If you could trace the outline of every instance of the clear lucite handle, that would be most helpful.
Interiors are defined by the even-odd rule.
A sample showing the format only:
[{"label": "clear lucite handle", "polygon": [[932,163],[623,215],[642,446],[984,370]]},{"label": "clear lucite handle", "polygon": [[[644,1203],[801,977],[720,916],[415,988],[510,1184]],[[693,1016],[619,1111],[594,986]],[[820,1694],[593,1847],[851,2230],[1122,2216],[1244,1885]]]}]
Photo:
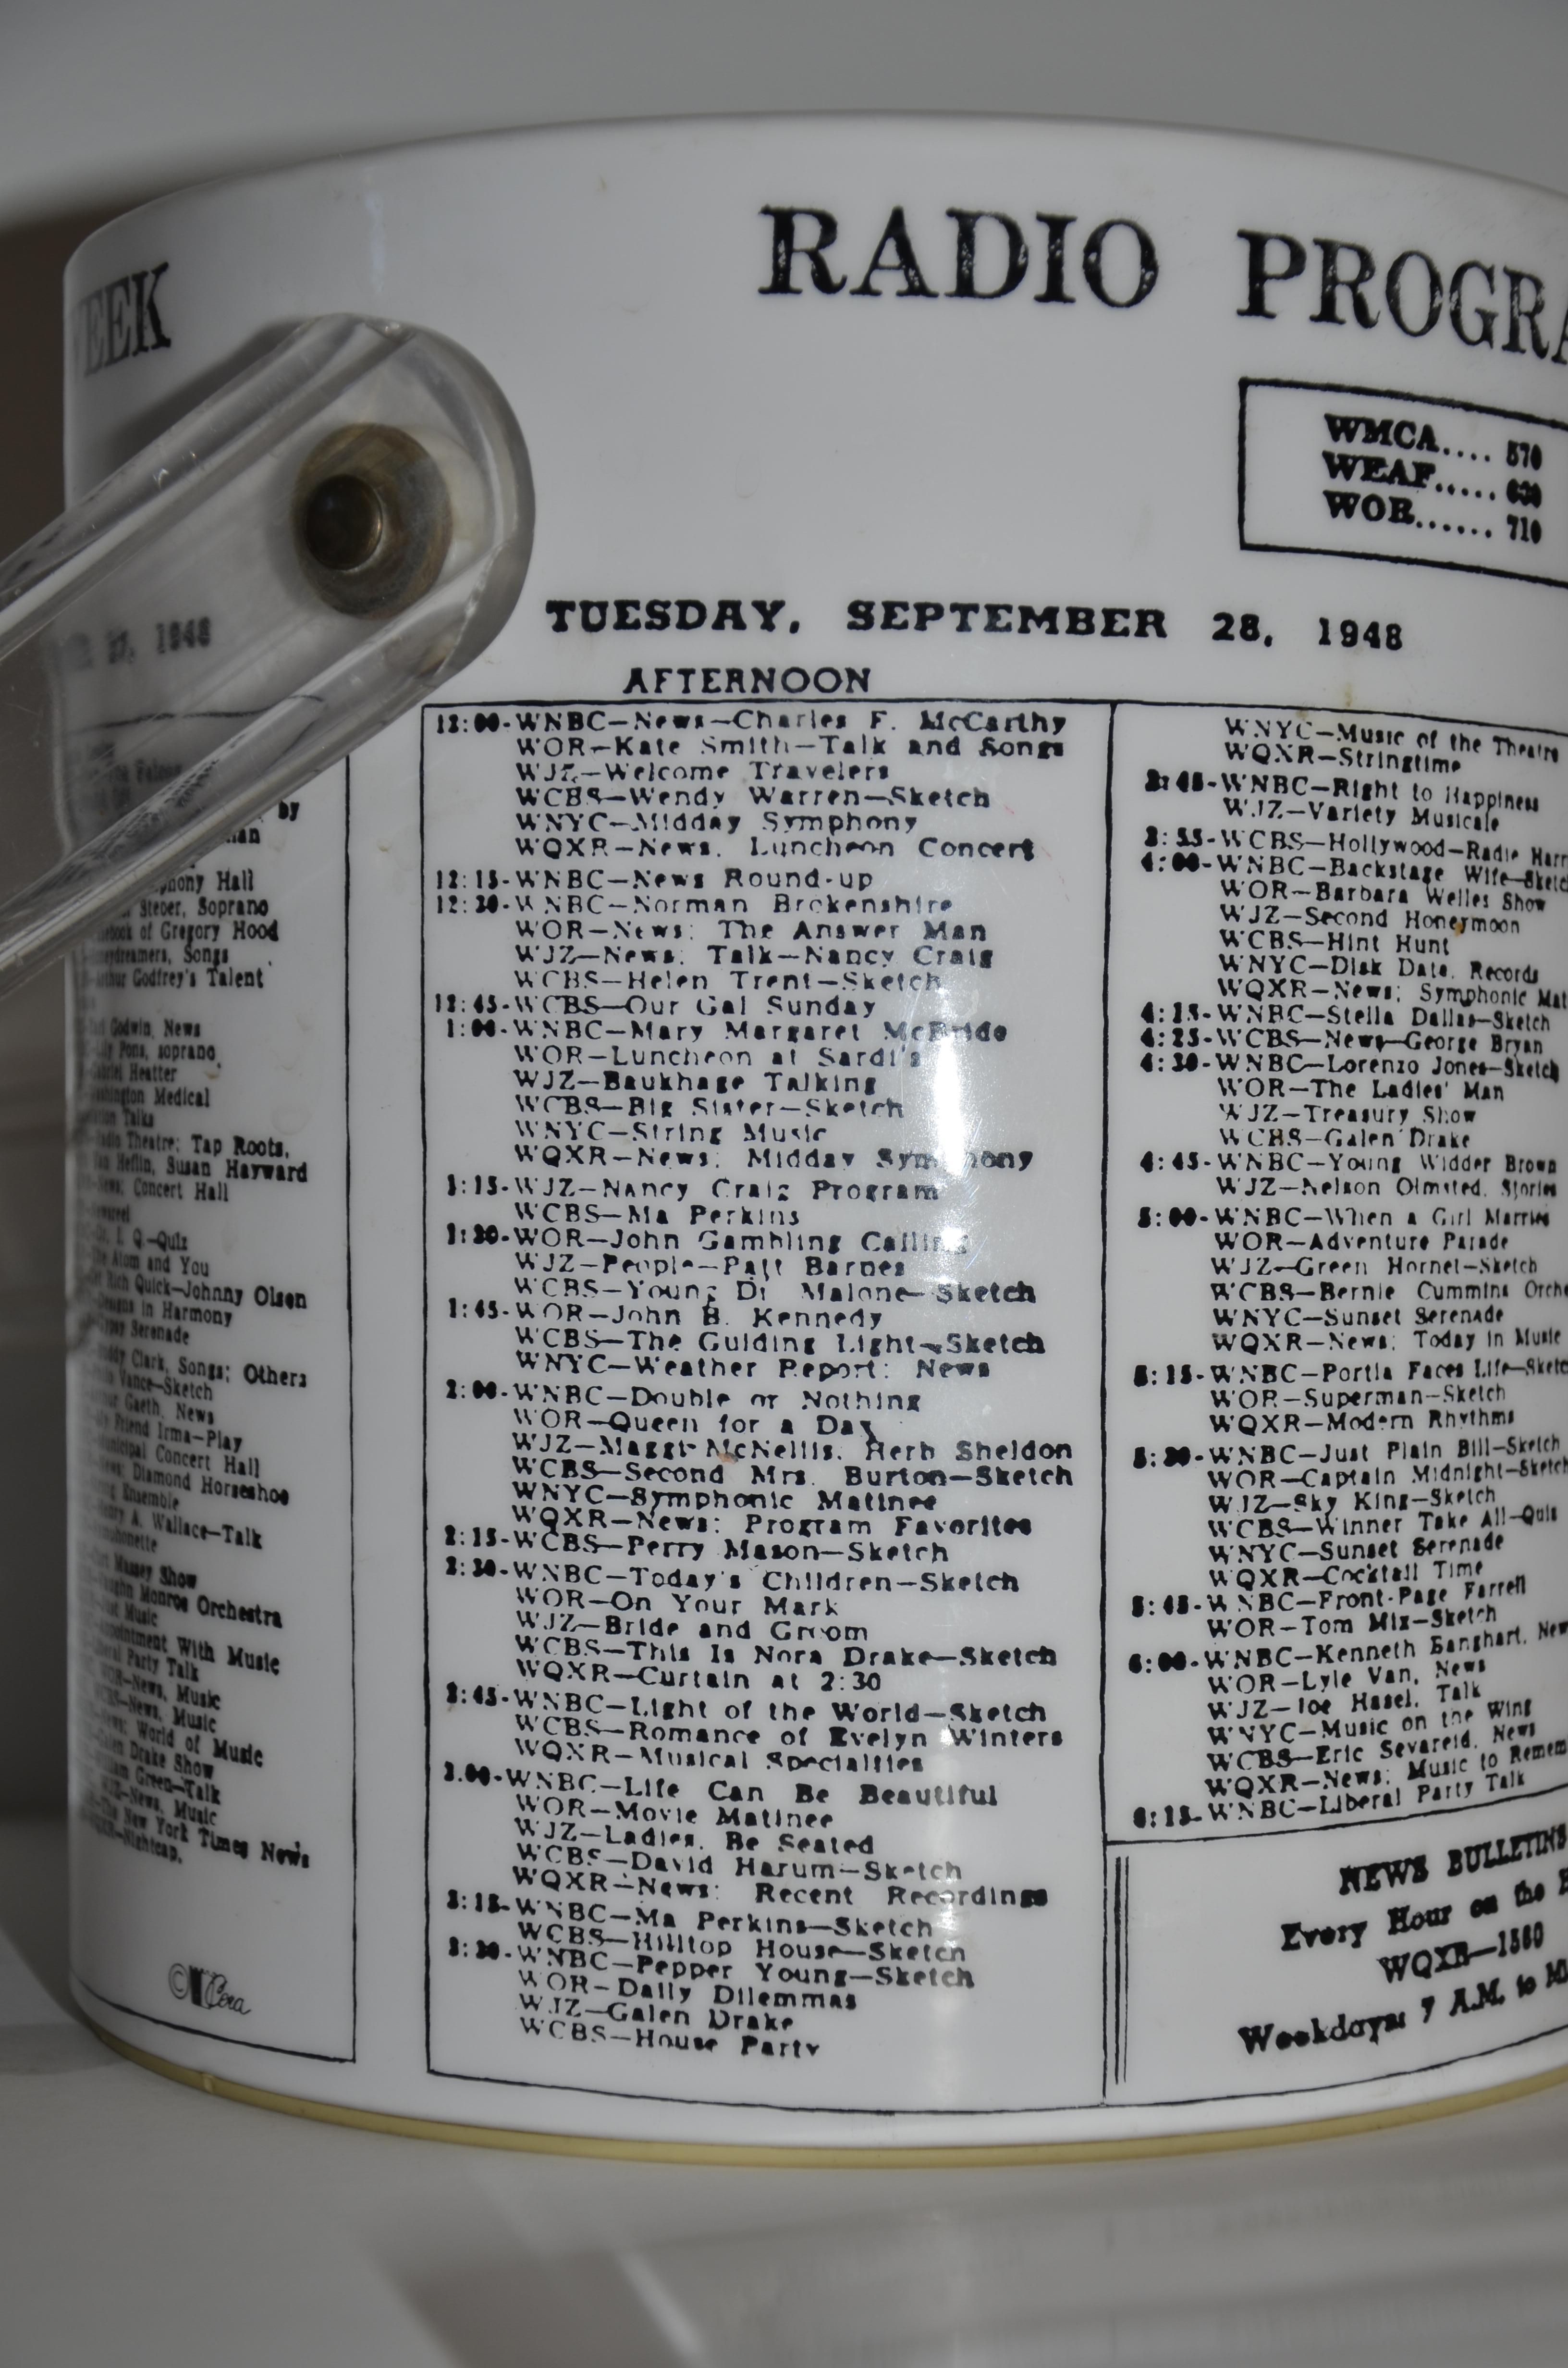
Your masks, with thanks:
[{"label": "clear lucite handle", "polygon": [[419,329],[335,315],[309,324],[215,393],[0,567],[0,994],[268,804],[333,763],[481,653],[510,614],[524,578],[532,532],[532,490],[523,440],[506,402],[483,369],[451,343]]}]

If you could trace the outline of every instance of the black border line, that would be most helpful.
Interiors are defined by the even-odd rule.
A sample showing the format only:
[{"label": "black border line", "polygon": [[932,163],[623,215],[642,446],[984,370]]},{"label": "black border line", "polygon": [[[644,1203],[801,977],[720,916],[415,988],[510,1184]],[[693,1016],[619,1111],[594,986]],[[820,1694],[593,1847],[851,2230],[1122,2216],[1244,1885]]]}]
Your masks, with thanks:
[{"label": "black border line", "polygon": [[[767,2110],[806,2115],[852,2116],[876,2121],[998,2119],[1024,2115],[1044,2116],[1099,2110],[1104,2101],[1089,2097],[1074,2102],[1016,2106],[922,2106],[802,2105],[772,2097],[748,2100],[705,2099],[642,2090],[631,2091],[429,2067],[431,2077],[510,2089],[590,2096],[628,2103],[669,2103],[705,2110],[754,2112]],[[1311,2096],[1401,2079],[1417,2079],[1458,2065],[1478,2062],[1556,2037],[1568,2031],[1568,2021],[1469,2054],[1355,2078],[1274,2090],[1240,2090],[1119,2100],[1110,2109],[1130,2113],[1158,2108],[1235,2102],[1266,2102],[1273,2097]],[[226,2031],[178,2022],[130,2007],[97,1990],[73,1969],[75,1984],[102,2005],[139,2021],[260,2053],[334,2064],[354,2060],[237,2037]],[[1461,2102],[1465,2091],[1437,2102]]]},{"label": "black border line", "polygon": [[1109,1082],[1112,904],[1113,812],[1117,703],[1112,701],[1107,721],[1104,813],[1104,893],[1102,924],[1101,1027],[1100,1261],[1099,1282],[1099,1597],[1098,1745],[1097,1768],[1102,1884],[1101,2094],[1104,2100],[1115,2077],[1113,2036],[1115,1970],[1111,1960],[1120,1950],[1120,1877],[1113,1902],[1109,1890],[1110,1866],[1108,1816],[1107,1730],[1108,1683],[1108,1189],[1110,1105]]},{"label": "black border line", "polygon": [[357,2056],[289,2046],[281,2043],[245,2039],[225,2026],[210,2022],[196,2025],[150,2014],[147,2010],[130,2006],[99,1992],[72,1965],[71,1975],[76,1986],[102,2005],[117,2012],[161,2029],[175,2031],[225,2045],[237,2045],[257,2052],[301,2060],[331,2064],[351,2065],[357,2061]]},{"label": "black border line", "polygon": [[[1509,737],[1534,736],[1568,742],[1568,723],[1539,723],[1393,707],[1378,709],[1337,707],[1331,702],[1259,697],[1249,690],[1233,698],[1160,699],[1134,694],[1093,699],[1049,693],[1051,706],[1072,710],[1098,709],[1264,713],[1328,718],[1337,722],[1362,723],[1374,719],[1407,723],[1428,723],[1504,734]],[[841,705],[873,706],[932,701],[932,693],[895,691],[876,696],[867,694],[699,693],[590,697],[584,695],[546,701],[509,698],[432,702],[424,714],[524,706],[641,707],[677,707],[693,701],[723,704],[731,696],[747,706],[757,700],[797,701],[801,698],[831,699]],[[966,705],[1003,706],[1040,701],[1042,693],[989,690],[965,701]],[[423,801],[423,746],[421,757]]]},{"label": "black border line", "polygon": [[[1123,2083],[1127,2081],[1130,2040],[1131,2032],[1131,1998],[1132,1973],[1132,1953],[1130,1943],[1124,1949],[1120,2006],[1120,2037],[1119,2078]],[[1130,1937],[1131,1921],[1131,1898],[1132,1861],[1123,1853],[1121,1860],[1123,1873],[1123,1897],[1124,1918]]]},{"label": "black border line", "polygon": [[1116,1915],[1116,1979],[1114,1994],[1114,2036],[1111,2058],[1113,2082],[1119,2087],[1126,2082],[1131,2022],[1130,2005],[1131,1969],[1131,1860],[1119,1849],[1114,1855]]},{"label": "black border line", "polygon": [[1461,560],[1447,561],[1415,552],[1355,552],[1337,546],[1316,546],[1249,541],[1246,529],[1246,416],[1248,391],[1257,387],[1353,396],[1379,402],[1406,403],[1457,410],[1568,434],[1568,422],[1494,406],[1394,390],[1349,386],[1327,382],[1244,376],[1238,381],[1238,541],[1240,549],[1259,552],[1321,556],[1366,564],[1384,564],[1482,575],[1494,579],[1568,590],[1568,576],[1550,576]]},{"label": "black border line", "polygon": [[1124,1940],[1124,1861],[1119,1855],[1108,1854],[1108,1863],[1111,1873],[1110,1994],[1108,2023],[1106,2044],[1107,2071],[1102,2086],[1102,2100],[1108,2102],[1110,2088],[1119,2079],[1120,2030],[1120,2003]]},{"label": "black border line", "polygon": [[350,1779],[351,1891],[350,1899],[350,2061],[357,2061],[359,1943],[358,1918],[358,1713],[357,1681],[358,1637],[354,1357],[352,1191],[353,1157],[350,1089],[351,1053],[350,935],[351,922],[351,758],[344,758],[343,1018],[344,1034],[344,1196],[345,1299],[347,1338]]},{"label": "black border line", "polygon": [[419,905],[419,1078],[421,1258],[421,1508],[424,1727],[424,1827],[423,1830],[425,2055],[426,2074],[436,2073],[431,2058],[432,1984],[430,1853],[431,1827],[432,1717],[430,1679],[429,1492],[429,1348],[428,1200],[429,1196],[426,1010],[427,891],[426,804],[426,742],[431,706],[421,706],[418,778]]},{"label": "black border line", "polygon": [[[668,2103],[704,2110],[788,2112],[801,2116],[847,2116],[890,2123],[913,2120],[991,2120],[1103,2111],[1108,2101],[1089,2096],[1074,2102],[1011,2106],[870,2106],[842,2102],[803,2105],[775,2097],[746,2099],[705,2099],[684,2094],[595,2088],[584,2083],[551,2082],[440,2069],[434,2077],[510,2089],[592,2096],[627,2103]],[[1198,2092],[1175,2097],[1147,2096],[1109,2101],[1109,2110],[1131,2114],[1153,2109],[1231,2103],[1265,2103],[1274,2098],[1327,2094],[1348,2089],[1366,2089],[1398,2080],[1417,2080],[1457,2066],[1482,2061],[1558,2037],[1568,2030],[1567,2021],[1483,2049],[1403,2067],[1296,2088]],[[1467,2092],[1460,2091],[1432,2103],[1459,2105]]]}]

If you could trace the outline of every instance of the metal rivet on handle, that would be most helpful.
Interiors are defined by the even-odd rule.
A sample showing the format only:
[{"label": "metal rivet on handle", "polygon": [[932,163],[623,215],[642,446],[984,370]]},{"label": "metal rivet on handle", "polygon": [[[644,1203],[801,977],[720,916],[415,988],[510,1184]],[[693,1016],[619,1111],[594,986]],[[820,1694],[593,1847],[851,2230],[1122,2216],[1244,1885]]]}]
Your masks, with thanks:
[{"label": "metal rivet on handle", "polygon": [[443,473],[424,447],[402,429],[364,423],[335,430],[312,450],[296,479],[292,508],[293,539],[301,571],[321,598],[345,613],[369,619],[391,617],[410,606],[434,585],[449,549],[452,528],[450,501]]}]

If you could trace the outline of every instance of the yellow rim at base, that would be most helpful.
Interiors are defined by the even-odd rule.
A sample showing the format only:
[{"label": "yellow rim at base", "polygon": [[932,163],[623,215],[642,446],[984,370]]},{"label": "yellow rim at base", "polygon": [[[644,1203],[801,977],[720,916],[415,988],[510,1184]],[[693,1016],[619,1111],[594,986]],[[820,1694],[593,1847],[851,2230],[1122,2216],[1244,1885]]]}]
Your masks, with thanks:
[{"label": "yellow rim at base", "polygon": [[130,2044],[93,2022],[90,2026],[108,2047],[143,2068],[208,2094],[285,2114],[381,2134],[528,2153],[612,2160],[763,2169],[933,2169],[1002,2168],[1122,2160],[1278,2146],[1391,2129],[1516,2100],[1568,2080],[1568,2066],[1478,2091],[1407,2106],[1255,2128],[1075,2142],[865,2147],[759,2145],[616,2139],[512,2130],[383,2113],[290,2096],[176,2064]]}]

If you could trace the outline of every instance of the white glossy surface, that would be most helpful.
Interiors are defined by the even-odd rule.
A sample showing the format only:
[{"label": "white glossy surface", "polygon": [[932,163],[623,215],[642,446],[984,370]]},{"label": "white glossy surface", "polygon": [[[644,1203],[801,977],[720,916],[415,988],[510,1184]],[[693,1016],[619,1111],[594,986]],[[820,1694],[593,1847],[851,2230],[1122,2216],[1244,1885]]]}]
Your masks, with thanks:
[{"label": "white glossy surface", "polygon": [[1552,2368],[1568,2322],[1568,2087],[1474,2114],[1362,2138],[1143,2164],[956,2173],[711,2171],[484,2153],[312,2124],[196,2095],[111,2056],[66,2018],[63,1993],[63,1832],[54,1825],[0,1826],[0,1922],[53,1995],[41,2005],[32,1975],[1,1973],[0,2134],[0,2349],[28,2368],[71,2368],[111,2355],[124,2368],[267,2368],[295,2359],[343,2368],[986,2368],[1048,2362],[1048,2368]]},{"label": "white glossy surface", "polygon": [[[207,172],[403,134],[646,109],[868,104],[1026,107],[1214,123],[1395,146],[1562,185],[1568,13],[1553,0],[1333,0],[1308,6],[976,0],[964,9],[898,0],[799,0],[797,6],[453,0],[437,15],[410,0],[319,0],[306,11],[310,63],[281,35],[290,11],[212,10],[210,0],[16,0],[6,14],[2,202],[10,223],[176,185]],[[525,2355],[518,2320],[533,2329],[533,2358],[634,2362],[647,2320],[579,2344],[568,2296],[606,2284],[591,2214],[613,2233],[628,2192],[656,2231],[694,2240],[717,2271],[733,2226],[733,2260],[765,2272],[768,2247],[741,2237],[794,2208],[820,2226],[866,2198],[915,2279],[945,2195],[1082,2226],[1072,2199],[1120,2193],[1127,2174],[1032,2174],[981,2180],[888,2178],[878,2208],[860,2180],[709,2178],[670,2173],[610,2174],[565,2163],[503,2162],[288,2123],[201,2100],[99,2056],[95,2069],[0,2081],[6,2347],[52,2368],[115,2354],[131,2368],[308,2361],[491,2368]],[[993,2302],[975,2251],[939,2254],[953,2271],[928,2333],[944,2361],[1159,2360],[1162,2323],[1172,2359],[1556,2366],[1568,2320],[1562,2271],[1568,2092],[1384,2140],[1147,2168],[1138,2182],[1175,2231],[1229,2204],[1235,2232],[1271,2224],[1275,2342],[1240,2289],[1251,2248],[1222,2231],[1151,2283],[1098,2224],[1067,2297],[1093,2283],[1098,2305],[1070,2320]],[[17,1533],[2,1577],[7,1719],[2,1772],[18,1794],[38,1798],[58,1759],[58,1542],[41,1509]],[[1401,2247],[1369,2279],[1300,2201],[1342,2182],[1341,2225],[1408,2181],[1412,2214],[1431,2209],[1435,2190],[1470,2199],[1475,2216],[1445,2246],[1445,2274],[1426,2285]],[[459,2227],[448,2267],[481,2256],[471,2313],[434,2333],[367,2250],[357,2199],[399,2232],[440,2222],[448,2195]],[[63,1987],[63,1847],[51,1843],[34,1880],[16,1871],[39,1856],[25,1830],[3,1829],[6,1919]],[[6,1482],[58,1496],[58,1372],[41,1355],[7,1394]],[[57,430],[45,400],[9,414],[17,540],[48,517]],[[40,264],[25,233],[17,247],[41,377],[57,343],[53,285],[69,243],[51,228]],[[846,2309],[814,2357],[899,2360],[900,2323]],[[531,2199],[532,2247],[491,2211],[489,2181]],[[1186,2332],[1204,2270],[1224,2335]],[[774,2320],[782,2344],[807,2307],[797,2293]],[[776,2311],[778,2285],[762,2274],[756,2310]]]},{"label": "white glossy surface", "polygon": [[[70,450],[81,483],[273,318],[372,304],[459,339],[508,393],[540,490],[536,563],[519,608],[463,681],[354,756],[347,814],[326,781],[175,882],[80,958],[75,1479],[79,1996],[121,2038],[245,2084],[389,2113],[634,2138],[852,2146],[1068,2143],[1392,2109],[1553,2069],[1564,2053],[1568,1600],[1556,1525],[1568,1403],[1554,1222],[1562,971],[1561,507],[1559,199],[1424,165],[1135,128],[879,120],[634,126],[441,143],[219,188],[127,217],[75,258],[74,301],[156,265],[167,347],[73,381]],[[225,637],[224,588],[194,566],[185,601]]]}]

